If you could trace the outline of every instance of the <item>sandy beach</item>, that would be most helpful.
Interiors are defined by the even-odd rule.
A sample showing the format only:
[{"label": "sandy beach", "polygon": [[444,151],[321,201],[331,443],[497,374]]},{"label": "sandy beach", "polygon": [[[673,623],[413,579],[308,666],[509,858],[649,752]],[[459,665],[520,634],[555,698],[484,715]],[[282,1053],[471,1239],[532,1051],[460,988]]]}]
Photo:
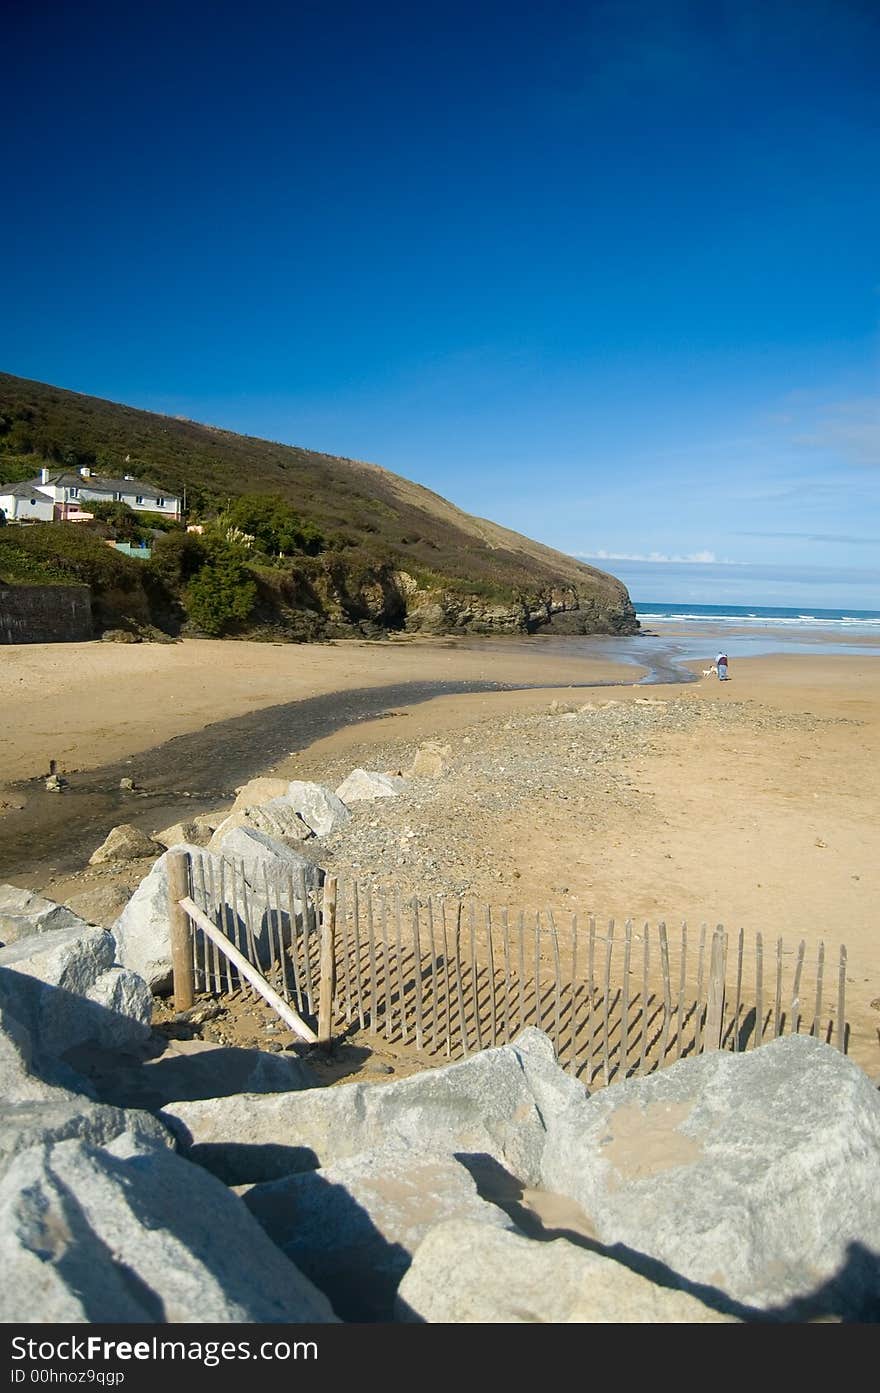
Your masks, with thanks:
[{"label": "sandy beach", "polygon": [[[334,692],[415,680],[534,683],[534,690],[446,695],[345,727],[273,764],[281,775],[338,782],[353,765],[405,770],[421,742],[434,739],[448,747],[443,777],[422,781],[410,807],[370,805],[346,843],[326,849],[335,868],[516,906],[555,905],[581,913],[727,926],[848,948],[852,1055],[873,1075],[880,1075],[880,961],[873,910],[880,892],[876,829],[880,807],[880,664],[875,656],[782,654],[734,661],[729,683],[703,678],[690,685],[637,686],[637,667],[555,651],[553,644],[467,646],[444,640],[281,647],[260,644],[190,643],[166,646],[69,645],[7,649],[0,674],[0,710],[16,737],[3,771],[4,783],[42,774],[51,755],[68,771],[87,768],[247,710]],[[594,766],[581,762],[570,716],[586,703],[595,709],[590,740],[608,745]],[[87,877],[46,874],[40,887],[62,899],[89,882]],[[588,692],[551,689],[551,685],[592,681],[624,684]]]}]

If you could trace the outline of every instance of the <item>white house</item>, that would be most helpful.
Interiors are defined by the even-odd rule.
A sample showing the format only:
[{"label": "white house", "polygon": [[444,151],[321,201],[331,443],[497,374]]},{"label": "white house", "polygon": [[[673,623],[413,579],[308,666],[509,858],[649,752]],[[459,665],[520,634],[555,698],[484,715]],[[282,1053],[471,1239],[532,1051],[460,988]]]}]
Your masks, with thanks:
[{"label": "white house", "polygon": [[44,467],[39,478],[27,484],[52,502],[56,520],[72,520],[72,515],[83,511],[89,502],[110,501],[123,502],[133,510],[159,513],[176,520],[181,518],[180,499],[149,484],[125,475],[121,478],[111,478],[94,475],[88,466],[76,472],[55,473]]},{"label": "white house", "polygon": [[54,514],[53,501],[31,483],[19,483],[11,485],[0,485],[0,508],[8,522],[46,521],[52,522]]}]

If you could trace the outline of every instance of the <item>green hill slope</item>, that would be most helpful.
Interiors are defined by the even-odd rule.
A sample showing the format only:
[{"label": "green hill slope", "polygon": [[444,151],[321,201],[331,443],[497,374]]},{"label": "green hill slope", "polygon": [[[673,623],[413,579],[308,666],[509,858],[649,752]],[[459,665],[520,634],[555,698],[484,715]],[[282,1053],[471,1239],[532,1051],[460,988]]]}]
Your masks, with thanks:
[{"label": "green hill slope", "polygon": [[30,477],[45,463],[73,468],[89,465],[96,474],[126,472],[186,498],[190,518],[208,518],[240,495],[276,495],[284,499],[325,537],[324,552],[285,584],[278,576],[264,577],[263,598],[269,607],[321,611],[342,624],[370,620],[415,631],[529,631],[552,623],[576,632],[633,632],[638,628],[625,587],[615,578],[491,522],[468,515],[438,495],[378,466],[240,435],[190,421],[158,415],[0,373],[0,482]]}]

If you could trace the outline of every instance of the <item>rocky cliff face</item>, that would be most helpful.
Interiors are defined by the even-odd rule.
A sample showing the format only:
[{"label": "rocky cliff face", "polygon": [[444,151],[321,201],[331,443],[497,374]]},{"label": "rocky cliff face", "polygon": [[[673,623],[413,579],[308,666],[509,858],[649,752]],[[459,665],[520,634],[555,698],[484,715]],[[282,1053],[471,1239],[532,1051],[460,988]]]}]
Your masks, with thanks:
[{"label": "rocky cliff face", "polygon": [[310,575],[287,579],[262,592],[259,622],[283,628],[292,637],[322,637],[357,632],[402,631],[432,635],[455,633],[490,634],[527,634],[541,631],[571,634],[629,634],[638,632],[639,624],[625,588],[612,577],[602,577],[603,584],[549,585],[529,593],[470,593],[465,582],[456,582],[454,586],[420,584],[414,576],[389,564],[350,566],[339,556],[331,562],[315,562]]},{"label": "rocky cliff face", "polygon": [[573,587],[553,587],[506,601],[444,589],[416,590],[409,596],[405,626],[408,631],[435,634],[454,632],[527,634],[543,630],[576,634],[604,633],[635,634],[639,627],[628,593],[621,585],[620,592],[608,595],[596,594]]}]

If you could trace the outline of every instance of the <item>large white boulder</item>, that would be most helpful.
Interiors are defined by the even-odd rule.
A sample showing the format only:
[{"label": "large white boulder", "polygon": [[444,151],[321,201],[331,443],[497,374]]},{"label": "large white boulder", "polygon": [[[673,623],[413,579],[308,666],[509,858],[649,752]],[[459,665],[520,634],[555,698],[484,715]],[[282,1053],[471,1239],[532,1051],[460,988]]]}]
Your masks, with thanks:
[{"label": "large white boulder", "polygon": [[60,1141],[77,1138],[93,1145],[104,1145],[127,1131],[142,1143],[174,1148],[172,1134],[148,1112],[102,1104],[61,1088],[55,1088],[45,1098],[38,1101],[0,1102],[0,1173],[7,1169],[14,1157],[31,1148],[48,1146]]},{"label": "large white boulder", "polygon": [[[268,873],[271,885],[279,875],[286,887],[288,874],[292,877],[295,893],[299,889],[299,872],[303,872],[307,889],[318,889],[322,878],[322,870],[290,847],[269,837],[255,828],[237,827],[229,831],[223,844],[223,858],[206,850],[187,844],[172,848],[157,860],[137,888],[113,927],[119,961],[145,978],[152,990],[158,994],[171,989],[170,920],[167,859],[172,851],[186,851],[193,857],[193,877],[200,891],[203,878],[209,884],[212,875],[216,894],[220,892],[222,859],[235,862],[239,898],[238,908],[241,915],[240,879],[243,875],[253,916],[253,930],[262,961],[268,961],[269,943],[269,911],[265,893],[264,874]],[[231,886],[229,865],[224,868],[225,886]],[[293,902],[297,913],[302,909],[296,893]],[[272,888],[272,910],[275,904]]]},{"label": "large white boulder", "polygon": [[711,1288],[747,1308],[801,1318],[809,1314],[834,1314],[859,1320],[880,1314],[880,1094],[862,1070],[834,1049],[808,1037],[789,1036],[746,1054],[709,1053],[643,1078],[615,1085],[556,1116],[549,1127],[541,1166],[543,1187],[572,1198],[590,1218],[603,1245],[624,1245],[662,1264],[674,1280]]},{"label": "large white boulder", "polygon": [[71,926],[24,939],[0,950],[0,966],[3,970],[7,999],[11,996],[43,1053],[58,1058],[76,1046],[88,1042],[105,1048],[126,1050],[141,1045],[149,1033],[153,1002],[144,979],[116,964],[114,937],[105,930],[89,926]]},{"label": "large white boulder", "polygon": [[104,841],[92,854],[88,864],[100,864],[109,862],[137,860],[161,854],[161,846],[132,824],[122,824],[111,829]]},{"label": "large white boulder", "polygon": [[287,795],[288,781],[282,778],[270,777],[259,777],[249,781],[236,790],[236,797],[231,811],[235,812],[242,808],[249,807],[256,807]]},{"label": "large white boulder", "polygon": [[331,790],[320,783],[304,781],[290,781],[285,798],[317,837],[327,836],[345,824],[351,817],[350,811],[342,800]]},{"label": "large white boulder", "polygon": [[23,938],[61,928],[84,925],[84,921],[70,909],[37,894],[33,891],[4,883],[0,888],[0,944],[9,944]]},{"label": "large white boulder", "polygon": [[183,850],[197,856],[203,854],[198,847],[182,843],[159,857],[137,887],[112,929],[119,961],[143,977],[153,993],[170,989],[171,979],[170,918],[167,858],[174,851]]},{"label": "large white boulder", "polygon": [[628,1266],[562,1238],[547,1242],[530,1239],[508,1229],[457,1217],[429,1229],[398,1289],[397,1319],[454,1325],[470,1323],[633,1323],[656,1324],[725,1322],[737,1318],[687,1292],[655,1282]]},{"label": "large white boulder", "polygon": [[501,1209],[479,1197],[476,1186],[467,1168],[451,1156],[430,1154],[430,1138],[426,1138],[426,1149],[417,1152],[386,1148],[343,1160],[326,1167],[251,1188],[244,1197],[248,1208],[280,1249],[326,1293],[343,1321],[392,1321],[395,1293],[416,1249],[435,1224],[454,1218],[470,1220],[475,1229],[484,1225],[509,1226],[510,1221]]},{"label": "large white boulder", "polygon": [[128,1131],[100,1148],[75,1139],[32,1148],[14,1158],[0,1184],[0,1321],[29,1324],[36,1316],[46,1323],[327,1323],[335,1319],[328,1301],[271,1242],[240,1200],[211,1176],[161,1146],[146,1144]]},{"label": "large white boulder", "polygon": [[373,801],[381,797],[397,797],[406,787],[406,780],[398,776],[357,768],[351,772],[336,790],[336,796],[346,805],[358,801]]},{"label": "large white boulder", "polygon": [[162,1110],[184,1151],[230,1184],[258,1182],[337,1163],[390,1146],[419,1152],[491,1156],[526,1183],[537,1183],[546,1133],[544,1111],[569,1107],[584,1095],[585,1089],[558,1069],[550,1041],[538,1031],[528,1030],[513,1044],[481,1052],[459,1062],[384,1084],[353,1083],[304,1092],[179,1103]]},{"label": "large white boulder", "polygon": [[231,832],[240,828],[257,830],[272,839],[285,843],[295,843],[309,839],[313,834],[311,829],[286,799],[275,799],[260,806],[239,808],[222,821],[211,837],[207,848],[217,854],[228,854],[227,841]]}]

